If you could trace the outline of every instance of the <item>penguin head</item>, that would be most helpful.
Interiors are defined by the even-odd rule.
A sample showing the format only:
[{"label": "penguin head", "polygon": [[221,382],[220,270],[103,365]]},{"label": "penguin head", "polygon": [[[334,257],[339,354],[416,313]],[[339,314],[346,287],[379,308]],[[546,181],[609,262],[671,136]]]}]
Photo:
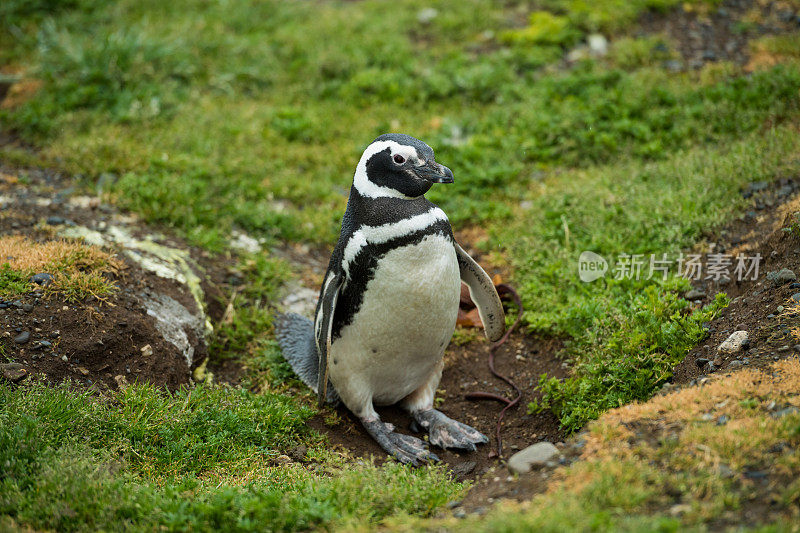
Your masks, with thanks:
[{"label": "penguin head", "polygon": [[354,186],[361,195],[371,197],[390,197],[412,199],[423,196],[434,183],[453,183],[454,179],[450,169],[436,162],[432,148],[422,141],[405,134],[384,134],[375,139],[365,150],[358,164],[354,179]]}]

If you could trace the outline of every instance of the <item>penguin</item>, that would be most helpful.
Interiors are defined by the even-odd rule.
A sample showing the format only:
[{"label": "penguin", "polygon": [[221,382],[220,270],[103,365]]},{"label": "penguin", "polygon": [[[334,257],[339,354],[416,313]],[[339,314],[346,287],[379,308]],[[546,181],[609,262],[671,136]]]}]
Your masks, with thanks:
[{"label": "penguin", "polygon": [[501,301],[488,274],[456,241],[446,214],[424,196],[434,184],[454,183],[453,171],[435,161],[431,146],[406,134],[384,134],[375,139],[364,151],[356,168],[339,236],[320,290],[314,321],[294,313],[279,316],[275,331],[284,356],[301,380],[316,392],[320,403],[342,401],[379,445],[400,462],[417,466],[439,460],[422,439],[396,432],[391,424],[381,421],[374,406],[398,404],[406,410],[422,431],[428,431],[429,443],[444,449],[476,450],[476,445],[488,442],[486,435],[434,409],[434,397],[442,374],[444,352],[455,330],[462,280],[468,287],[490,341],[501,339],[506,327]]}]

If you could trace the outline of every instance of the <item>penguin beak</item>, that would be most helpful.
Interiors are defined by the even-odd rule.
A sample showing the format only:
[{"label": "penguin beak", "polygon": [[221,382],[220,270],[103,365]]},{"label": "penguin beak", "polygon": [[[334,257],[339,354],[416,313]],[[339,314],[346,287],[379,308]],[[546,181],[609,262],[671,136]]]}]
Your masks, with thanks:
[{"label": "penguin beak", "polygon": [[434,161],[429,161],[424,165],[413,170],[419,178],[434,183],[454,183],[454,177],[452,172],[449,168]]}]

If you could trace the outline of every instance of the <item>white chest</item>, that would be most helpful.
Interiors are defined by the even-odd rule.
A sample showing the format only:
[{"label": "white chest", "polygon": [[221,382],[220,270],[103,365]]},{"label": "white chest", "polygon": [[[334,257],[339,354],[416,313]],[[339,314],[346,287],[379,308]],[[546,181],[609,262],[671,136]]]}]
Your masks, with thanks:
[{"label": "white chest", "polygon": [[424,238],[420,243],[392,250],[380,259],[372,280],[368,283],[361,306],[350,324],[342,329],[341,336],[331,347],[331,356],[337,362],[330,366],[331,379],[338,390],[349,386],[354,379],[370,389],[376,403],[394,403],[419,387],[430,374],[441,358],[455,328],[460,291],[460,276],[455,250],[450,240],[442,235],[432,235]]}]

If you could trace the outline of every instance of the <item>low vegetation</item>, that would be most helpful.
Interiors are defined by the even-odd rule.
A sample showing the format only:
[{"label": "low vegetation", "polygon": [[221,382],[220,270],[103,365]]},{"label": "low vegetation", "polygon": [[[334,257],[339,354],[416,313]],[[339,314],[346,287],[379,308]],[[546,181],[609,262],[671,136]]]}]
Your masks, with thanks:
[{"label": "low vegetation", "polygon": [[[313,412],[285,397],[203,385],[169,394],[147,386],[132,386],[105,399],[64,386],[53,388],[37,383],[14,390],[0,384],[0,527],[14,529],[21,526],[62,531],[129,530],[254,531],[303,531],[324,523],[357,525],[395,515],[425,515],[457,495],[463,488],[450,480],[444,469],[411,470],[392,464],[379,468],[369,464],[347,465],[325,450],[304,423]],[[302,443],[319,465],[320,472],[308,471],[301,465],[282,462],[280,456]]]},{"label": "low vegetation", "polygon": [[764,371],[748,370],[715,380],[699,388],[691,388],[611,411],[588,426],[580,461],[558,472],[546,492],[521,505],[508,504],[497,508],[487,516],[463,521],[404,522],[395,529],[421,530],[518,531],[696,531],[734,529],[777,532],[794,530],[800,506],[800,484],[795,474],[800,468],[800,458],[795,450],[800,441],[800,401],[797,392],[800,381],[800,363],[795,359],[779,362]]},{"label": "low vegetation", "polygon": [[[568,431],[577,430],[607,410],[650,397],[704,332],[702,325],[727,304],[724,297],[698,310],[679,297],[689,287],[674,267],[666,278],[614,279],[614,260],[622,254],[665,255],[672,261],[745,205],[739,191],[746,183],[797,173],[800,66],[796,35],[769,36],[750,42],[751,65],[715,62],[695,70],[666,68],[681,57],[668,35],[642,35],[636,22],[644,11],[663,12],[678,8],[712,14],[720,1],[635,0],[545,0],[535,6],[446,0],[397,2],[388,13],[384,2],[206,2],[5,0],[0,9],[0,66],[23,80],[24,92],[0,110],[1,124],[26,144],[0,146],[0,159],[11,163],[54,167],[77,176],[81,187],[103,191],[107,199],[179,234],[211,253],[225,252],[234,229],[273,245],[286,242],[332,247],[356,162],[364,146],[380,133],[399,130],[426,140],[456,175],[456,184],[431,191],[458,230],[476,226],[486,238],[474,244],[507,269],[524,302],[527,331],[563,338],[572,376],[563,381],[541,377],[542,400],[529,408],[553,410]],[[311,412],[283,395],[292,375],[277,353],[271,322],[280,285],[292,275],[285,263],[263,256],[240,258],[241,289],[234,294],[209,346],[212,359],[237,359],[247,367],[246,392],[204,386],[170,395],[137,385],[108,400],[39,384],[13,390],[1,385],[0,466],[0,525],[43,529],[256,529],[268,522],[277,530],[307,529],[334,522],[344,528],[431,512],[463,490],[439,468],[412,472],[398,466],[342,466],[303,426]],[[661,472],[634,453],[574,468],[563,486],[579,495],[571,501],[561,489],[540,498],[536,512],[498,514],[491,527],[507,519],[511,530],[544,523],[563,528],[673,528],[716,520],[731,502],[712,502],[682,517],[649,515],[644,509],[667,509],[665,486],[726,487],[702,477],[683,454],[667,457],[645,455],[672,468],[685,458],[689,474]],[[57,278],[51,288],[72,297],[109,295],[117,262],[64,243],[71,250],[25,266],[14,251],[0,251],[0,298],[30,290],[29,275],[46,269]],[[588,250],[607,258],[611,269],[603,279],[584,284],[577,277],[578,256]],[[567,62],[566,55],[596,31],[610,38],[608,53]],[[298,465],[273,468],[271,461],[301,444],[319,459],[316,472]],[[42,245],[3,237],[1,246],[39,250]],[[769,419],[766,436],[785,435]]]},{"label": "low vegetation", "polygon": [[[57,293],[69,301],[78,301],[88,296],[102,300],[116,291],[112,276],[123,266],[119,260],[96,247],[62,240],[35,242],[20,236],[1,236],[0,241],[0,297],[11,298],[28,292],[33,288],[39,288],[48,293]],[[30,280],[35,274],[48,274],[48,277],[38,284],[43,286],[39,287]]]}]

